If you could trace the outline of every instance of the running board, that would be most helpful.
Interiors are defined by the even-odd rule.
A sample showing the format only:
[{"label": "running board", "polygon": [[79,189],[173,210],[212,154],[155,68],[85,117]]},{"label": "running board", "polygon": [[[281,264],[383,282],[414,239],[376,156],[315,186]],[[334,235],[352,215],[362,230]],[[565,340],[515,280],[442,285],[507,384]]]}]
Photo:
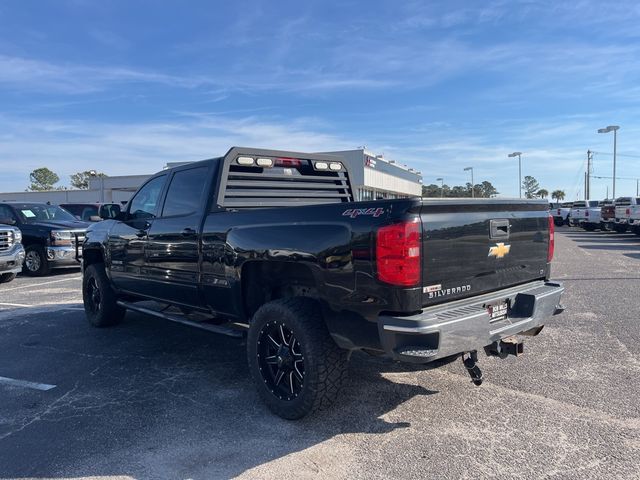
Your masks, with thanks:
[{"label": "running board", "polygon": [[238,330],[223,326],[194,321],[168,314],[155,310],[137,305],[136,304],[122,301],[117,301],[117,304],[125,309],[135,311],[139,313],[150,315],[174,322],[220,334],[232,337],[239,338],[243,337],[243,332]]}]

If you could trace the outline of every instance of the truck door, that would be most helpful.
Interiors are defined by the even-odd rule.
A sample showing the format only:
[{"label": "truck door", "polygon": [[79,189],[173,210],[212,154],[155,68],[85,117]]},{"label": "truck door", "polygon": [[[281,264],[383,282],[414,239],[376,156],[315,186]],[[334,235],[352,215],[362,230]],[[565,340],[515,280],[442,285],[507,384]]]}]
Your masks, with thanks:
[{"label": "truck door", "polygon": [[144,276],[143,268],[145,260],[144,253],[146,246],[148,232],[157,214],[160,199],[166,180],[167,175],[161,175],[153,178],[140,188],[130,202],[124,221],[117,222],[109,233],[109,249],[111,253],[111,274],[113,282],[119,288],[134,293],[148,295],[153,292]]},{"label": "truck door", "polygon": [[148,234],[144,271],[146,280],[154,284],[154,296],[172,303],[191,305],[199,304],[198,298],[200,241],[202,220],[206,205],[206,192],[209,181],[213,176],[208,165],[188,168],[187,167],[175,171],[170,179],[160,215],[154,220]]}]

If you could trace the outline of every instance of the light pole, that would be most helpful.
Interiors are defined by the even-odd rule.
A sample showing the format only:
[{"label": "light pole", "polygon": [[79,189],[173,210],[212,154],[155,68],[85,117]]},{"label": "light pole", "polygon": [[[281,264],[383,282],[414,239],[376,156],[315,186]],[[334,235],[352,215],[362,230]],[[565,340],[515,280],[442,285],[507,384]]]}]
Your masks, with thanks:
[{"label": "light pole", "polygon": [[614,138],[613,161],[613,182],[612,197],[615,201],[616,195],[615,196],[616,177],[616,159],[617,137],[617,130],[621,127],[613,125],[611,125],[604,128],[598,129],[597,133],[608,133],[612,131],[614,132]]},{"label": "light pole", "polygon": [[467,167],[463,169],[465,170],[463,171],[471,171],[471,195],[473,199],[475,197],[474,188],[474,180],[473,167]]},{"label": "light pole", "polygon": [[521,164],[521,158],[522,152],[512,152],[514,153],[508,154],[508,157],[512,158],[517,156],[519,160],[519,198],[522,198],[522,185]]},{"label": "light pole", "polygon": [[441,183],[441,198],[443,198],[443,178],[437,178],[436,181],[440,181]]}]

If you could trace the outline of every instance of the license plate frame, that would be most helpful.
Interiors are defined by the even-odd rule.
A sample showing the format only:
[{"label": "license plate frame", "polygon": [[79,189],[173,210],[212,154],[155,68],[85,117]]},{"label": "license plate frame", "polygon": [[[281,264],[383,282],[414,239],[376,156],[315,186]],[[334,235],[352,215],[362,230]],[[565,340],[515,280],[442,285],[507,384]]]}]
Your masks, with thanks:
[{"label": "license plate frame", "polygon": [[510,304],[509,300],[501,300],[487,305],[487,311],[489,315],[490,319],[490,323],[492,323],[504,320],[508,318],[510,311]]}]

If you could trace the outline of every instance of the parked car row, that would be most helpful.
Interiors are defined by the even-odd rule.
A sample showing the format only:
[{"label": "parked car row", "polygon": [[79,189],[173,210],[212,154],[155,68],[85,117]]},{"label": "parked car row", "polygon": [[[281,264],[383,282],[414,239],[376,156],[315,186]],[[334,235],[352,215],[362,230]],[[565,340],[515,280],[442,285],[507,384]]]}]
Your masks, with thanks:
[{"label": "parked car row", "polygon": [[609,230],[623,233],[630,231],[640,235],[640,197],[620,197],[614,200],[606,199],[601,201],[595,200],[587,200],[557,205],[550,204],[550,210],[554,218],[554,222],[557,226],[566,225],[580,227],[588,231],[603,230]]},{"label": "parked car row", "polygon": [[52,268],[73,266],[80,267],[81,247],[89,222],[101,220],[100,213],[108,215],[114,204],[75,204],[53,205],[41,203],[2,202],[0,206],[0,284],[12,281],[20,271],[28,275],[39,276],[48,274]]}]

